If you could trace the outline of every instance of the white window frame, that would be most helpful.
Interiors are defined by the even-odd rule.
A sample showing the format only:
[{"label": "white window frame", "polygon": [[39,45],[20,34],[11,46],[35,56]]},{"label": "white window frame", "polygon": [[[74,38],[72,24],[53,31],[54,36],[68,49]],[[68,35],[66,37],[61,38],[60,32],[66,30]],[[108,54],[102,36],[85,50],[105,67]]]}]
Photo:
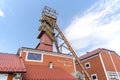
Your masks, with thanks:
[{"label": "white window frame", "polygon": [[[91,68],[90,62],[88,62],[86,63],[85,64],[85,68],[87,69]],[[86,66],[88,63],[89,66],[89,67]]]},{"label": "white window frame", "polygon": [[[43,62],[43,54],[42,53],[34,52],[28,52],[30,51],[26,52],[26,61],[37,62]],[[32,60],[28,59],[28,55],[29,53],[40,54],[41,54],[41,60]]]},{"label": "white window frame", "polygon": [[[97,74],[92,74],[91,76],[92,80],[98,80]],[[93,76],[96,76],[96,79],[93,79]]]}]

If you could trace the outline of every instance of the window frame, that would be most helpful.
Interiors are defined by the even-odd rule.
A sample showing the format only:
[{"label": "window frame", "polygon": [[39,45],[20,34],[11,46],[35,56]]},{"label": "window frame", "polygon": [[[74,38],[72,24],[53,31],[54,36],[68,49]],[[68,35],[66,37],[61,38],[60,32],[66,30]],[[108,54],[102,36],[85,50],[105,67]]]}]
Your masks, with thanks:
[{"label": "window frame", "polygon": [[[86,70],[87,69],[91,68],[90,62],[89,62],[85,63],[85,65]],[[89,65],[89,67],[86,66],[88,63]]]},{"label": "window frame", "polygon": [[[92,80],[98,80],[97,74],[92,74],[91,76]],[[96,76],[96,79],[93,79],[93,76]]]},{"label": "window frame", "polygon": [[[37,62],[43,62],[43,54],[39,52],[40,53],[36,52],[26,52],[26,61]],[[41,54],[41,60],[32,60],[28,59],[28,57],[29,53],[37,54]]]}]

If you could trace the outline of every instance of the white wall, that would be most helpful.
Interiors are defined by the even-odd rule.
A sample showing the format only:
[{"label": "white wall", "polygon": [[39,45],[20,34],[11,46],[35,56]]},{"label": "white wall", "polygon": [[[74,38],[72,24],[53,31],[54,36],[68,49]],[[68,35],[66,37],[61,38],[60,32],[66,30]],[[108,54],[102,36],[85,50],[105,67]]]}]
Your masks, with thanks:
[{"label": "white wall", "polygon": [[0,74],[0,80],[7,80],[8,74]]}]

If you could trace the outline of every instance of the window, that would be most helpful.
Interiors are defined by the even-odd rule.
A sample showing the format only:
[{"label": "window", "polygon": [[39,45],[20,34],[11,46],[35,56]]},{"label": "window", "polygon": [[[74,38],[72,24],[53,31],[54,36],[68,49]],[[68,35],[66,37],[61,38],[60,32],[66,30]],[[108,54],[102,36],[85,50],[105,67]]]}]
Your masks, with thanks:
[{"label": "window", "polygon": [[53,63],[51,62],[49,62],[49,68],[53,69],[51,68],[53,68]]},{"label": "window", "polygon": [[42,54],[38,53],[28,53],[27,56],[27,61],[42,61]]},{"label": "window", "polygon": [[85,62],[85,67],[86,69],[90,68],[90,63],[88,61],[86,64]]},{"label": "window", "polygon": [[0,80],[7,80],[8,74],[0,74]]},{"label": "window", "polygon": [[14,73],[13,80],[21,80],[22,76],[21,73]]},{"label": "window", "polygon": [[120,72],[111,72],[107,72],[109,79],[110,80],[114,80],[112,79],[117,80],[119,80],[120,76],[120,73],[119,75]]},{"label": "window", "polygon": [[97,75],[96,74],[92,74],[91,76],[92,80],[98,80]]}]

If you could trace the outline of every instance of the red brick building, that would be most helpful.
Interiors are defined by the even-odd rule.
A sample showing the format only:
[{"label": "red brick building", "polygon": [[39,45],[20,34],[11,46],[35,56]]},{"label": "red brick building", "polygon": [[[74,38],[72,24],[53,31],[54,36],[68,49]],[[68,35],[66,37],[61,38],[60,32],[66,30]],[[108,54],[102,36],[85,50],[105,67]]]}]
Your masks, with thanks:
[{"label": "red brick building", "polygon": [[[29,48],[27,48],[23,47],[18,50],[17,55],[13,54],[6,54],[0,53],[0,78],[2,78],[2,80],[76,80],[72,75],[72,73],[76,71],[76,69],[74,61],[74,57],[72,55],[57,53],[58,52],[53,52],[52,47],[53,49],[52,41],[47,35],[45,32],[40,32],[41,37],[37,37],[41,39],[40,42],[35,49]],[[16,77],[17,76],[19,77]]]},{"label": "red brick building", "polygon": [[[97,49],[93,51],[89,52],[88,52],[84,55],[80,57],[80,60],[85,68],[89,74],[89,75],[92,79],[93,80],[120,80],[120,56],[114,51],[106,49],[100,48]],[[79,65],[77,63],[76,65],[76,69],[82,71]],[[87,77],[86,80],[88,80]]]},{"label": "red brick building", "polygon": [[17,56],[19,55],[14,54],[2,53],[0,51],[0,80],[17,80],[15,79],[21,80],[22,78],[22,76],[25,72],[26,74],[26,69],[21,57]]},{"label": "red brick building", "polygon": [[[77,79],[72,76],[72,73],[76,71],[76,69],[74,61],[75,61],[73,56],[71,55],[65,54],[54,52],[53,53],[53,48],[52,41],[46,33],[41,31],[39,35],[38,39],[41,39],[40,42],[35,49],[29,48],[27,48],[23,47],[18,50],[17,55],[13,54],[4,54],[0,53],[0,78],[2,78],[2,80],[75,80]],[[17,76],[19,77],[16,77]]]},{"label": "red brick building", "polygon": [[0,78],[3,80],[77,80],[70,74],[73,72],[75,72],[75,68],[74,57],[69,55],[61,54],[47,51],[37,50],[39,49],[25,48],[20,48],[18,51],[17,55],[15,54],[0,53]]},{"label": "red brick building", "polygon": [[[42,13],[41,25],[39,29],[41,31],[40,32],[37,37],[40,41],[36,47],[37,48],[29,48],[23,47],[18,50],[17,54],[14,54],[0,53],[0,80],[78,80],[76,79],[80,80],[81,77],[84,77],[84,75],[79,72],[83,72],[79,64],[77,64],[75,66],[75,60],[74,56],[66,53],[62,53],[62,47],[67,48],[65,49],[69,50],[71,49],[72,53],[73,51],[69,45],[66,46],[65,43],[69,44],[68,43],[68,41],[67,41],[57,25],[56,24],[56,10],[50,9],[52,8],[45,7]],[[119,80],[120,74],[120,67],[119,69],[120,63],[120,57],[113,51],[101,48],[99,48],[80,57],[80,60],[89,74],[91,76],[92,80]],[[53,52],[53,43],[55,43],[56,44],[57,52]],[[64,41],[59,46],[58,43],[58,38],[59,38]],[[58,31],[56,35],[55,33],[55,28],[57,32]],[[75,77],[72,76],[73,73]],[[76,72],[76,68],[77,70],[78,72]],[[88,80],[86,76],[86,80]]]},{"label": "red brick building", "polygon": [[55,80],[75,80],[75,78],[69,73],[75,72],[75,67],[74,60],[73,56],[66,55],[52,52],[38,50],[36,49],[24,48],[20,48],[18,52],[18,53],[22,58],[23,61],[26,66],[27,72],[26,72],[24,76],[23,74],[23,80],[36,79],[41,79],[50,80],[48,79]]},{"label": "red brick building", "polygon": [[[72,73],[76,71],[75,62],[74,62],[75,60],[73,56],[69,54],[65,54],[57,52],[53,52],[53,43],[54,41],[53,36],[55,39],[55,34],[53,28],[54,27],[50,24],[52,23],[50,19],[50,22],[49,22],[43,19],[41,22],[43,22],[40,28],[41,29],[39,34],[37,38],[41,40],[40,41],[37,46],[37,47],[33,49],[31,48],[27,48],[23,47],[18,49],[17,55],[9,54],[4,54],[0,53],[0,80],[2,77],[2,80],[76,80],[76,78],[72,76]],[[50,15],[46,15],[45,16],[46,12],[44,17],[54,20],[52,21],[56,21],[56,17],[55,20],[53,16],[52,15],[53,19]],[[7,75],[9,76],[6,76]]]}]

